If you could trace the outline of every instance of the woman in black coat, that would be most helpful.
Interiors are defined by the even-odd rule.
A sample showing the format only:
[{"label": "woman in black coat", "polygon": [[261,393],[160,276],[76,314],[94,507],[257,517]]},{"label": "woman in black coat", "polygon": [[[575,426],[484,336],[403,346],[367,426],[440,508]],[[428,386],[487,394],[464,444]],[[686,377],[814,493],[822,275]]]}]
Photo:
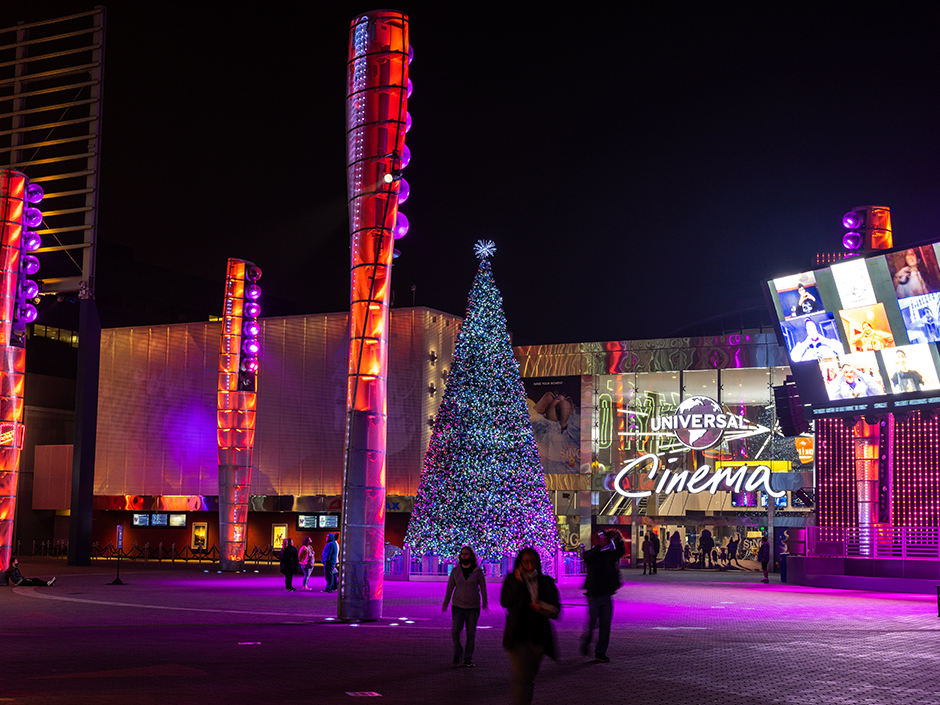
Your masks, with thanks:
[{"label": "woman in black coat", "polygon": [[296,591],[292,586],[292,578],[298,572],[299,566],[299,556],[297,548],[293,544],[292,538],[285,538],[280,558],[280,571],[285,577],[286,591]]},{"label": "woman in black coat", "polygon": [[508,612],[503,644],[510,658],[513,670],[512,691],[512,704],[517,705],[527,705],[532,702],[534,682],[543,655],[556,659],[554,632],[549,620],[558,618],[560,611],[560,601],[558,591],[553,578],[542,575],[540,557],[533,548],[525,548],[520,551],[515,561],[513,572],[505,578],[502,588],[500,603]]}]

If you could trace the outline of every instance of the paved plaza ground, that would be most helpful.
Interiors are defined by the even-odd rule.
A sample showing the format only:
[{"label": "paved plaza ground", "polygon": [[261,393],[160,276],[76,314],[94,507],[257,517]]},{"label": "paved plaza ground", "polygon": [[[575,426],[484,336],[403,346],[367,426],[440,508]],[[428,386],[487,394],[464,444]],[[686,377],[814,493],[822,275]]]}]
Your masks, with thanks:
[{"label": "paved plaza ground", "polygon": [[[378,692],[383,703],[508,703],[510,672],[501,641],[504,614],[498,605],[499,583],[490,585],[493,606],[481,617],[475,669],[452,668],[448,616],[440,614],[444,583],[386,581],[383,620],[355,626],[336,622],[336,596],[317,591],[287,593],[275,566],[240,574],[203,572],[209,565],[122,565],[123,586],[111,586],[115,565],[104,562],[80,568],[23,559],[21,568],[28,577],[59,577],[55,587],[0,588],[2,664],[0,668],[0,705],[44,703],[204,703],[357,703],[365,697],[349,693]],[[586,601],[577,579],[561,581],[563,612],[557,626],[560,660],[545,661],[536,682],[536,704],[760,705],[773,703],[894,705],[940,703],[940,621],[934,596],[815,589],[781,584],[777,575],[765,586],[756,573],[665,572],[649,576],[624,570],[625,585],[616,596],[609,664],[596,663],[578,654],[577,639],[586,617]]]}]

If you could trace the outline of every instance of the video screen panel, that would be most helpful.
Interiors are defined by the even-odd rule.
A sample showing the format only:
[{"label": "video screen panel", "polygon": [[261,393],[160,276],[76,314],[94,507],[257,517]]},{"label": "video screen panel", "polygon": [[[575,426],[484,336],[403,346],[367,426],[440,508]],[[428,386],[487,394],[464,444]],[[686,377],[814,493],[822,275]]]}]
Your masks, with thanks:
[{"label": "video screen panel", "polygon": [[169,521],[168,514],[164,513],[156,513],[151,516],[151,526],[169,526]]},{"label": "video screen panel", "polygon": [[134,513],[132,516],[132,522],[133,526],[141,527],[146,526],[150,526],[150,514],[144,514]]},{"label": "video screen panel", "polygon": [[318,528],[318,524],[319,516],[314,514],[299,514],[297,517],[297,530],[312,530]]},{"label": "video screen panel", "polygon": [[320,515],[320,528],[339,528],[339,515]]},{"label": "video screen panel", "polygon": [[773,282],[783,312],[786,320],[821,312],[826,310],[817,286],[814,272],[806,272],[777,279]]},{"label": "video screen panel", "polygon": [[840,358],[828,358],[820,361],[820,369],[826,385],[829,400],[837,400],[856,399],[860,397],[877,397],[886,395],[885,385],[880,371],[875,353],[870,351],[845,355]]},{"label": "video screen panel", "polygon": [[790,358],[794,362],[814,361],[827,356],[839,356],[845,353],[844,347],[839,337],[837,325],[832,314],[821,313],[781,322],[781,327]]},{"label": "video screen panel", "polygon": [[840,311],[840,317],[845,335],[851,349],[857,352],[879,350],[895,346],[895,339],[891,332],[884,304],[879,303],[872,305]]},{"label": "video screen panel", "polygon": [[841,299],[842,308],[854,308],[871,305],[878,303],[876,298],[865,260],[861,258],[853,258],[831,266],[831,272]]},{"label": "video screen panel", "polygon": [[778,321],[778,334],[790,357],[790,368],[809,418],[832,415],[851,416],[940,407],[940,270],[936,243],[846,259],[821,269],[779,277],[767,282],[772,305]]},{"label": "video screen panel", "polygon": [[169,514],[169,526],[176,528],[185,528],[187,525],[187,514]]},{"label": "video screen panel", "polygon": [[731,496],[731,503],[732,507],[757,507],[757,491],[744,491],[738,492],[732,491]]},{"label": "video screen panel", "polygon": [[[786,495],[779,497],[775,498],[775,508],[783,508],[787,507],[787,496]],[[765,492],[761,492],[761,506],[766,508],[768,505],[768,496]]]},{"label": "video screen panel", "polygon": [[910,297],[898,301],[907,334],[911,343],[917,343],[940,342],[940,326],[937,321],[940,316],[940,293],[933,293],[922,296]]},{"label": "video screen panel", "polygon": [[934,245],[928,245],[892,252],[885,257],[898,300],[913,297],[918,297],[933,293],[940,293],[940,270]]},{"label": "video screen panel", "polygon": [[882,353],[885,363],[891,394],[904,394],[914,392],[940,390],[940,376],[938,372],[936,361],[936,347],[924,344],[898,347]]}]

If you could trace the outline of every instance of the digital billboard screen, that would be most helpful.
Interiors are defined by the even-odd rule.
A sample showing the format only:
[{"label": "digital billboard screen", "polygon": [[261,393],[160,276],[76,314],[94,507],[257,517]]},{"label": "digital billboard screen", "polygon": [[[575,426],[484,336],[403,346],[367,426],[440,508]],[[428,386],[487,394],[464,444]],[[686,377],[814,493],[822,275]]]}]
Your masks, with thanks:
[{"label": "digital billboard screen", "polygon": [[791,371],[809,418],[832,415],[853,416],[940,407],[940,268],[937,249],[938,243],[850,258],[820,269],[779,277],[767,282],[769,299],[776,315],[778,335],[789,356]]}]

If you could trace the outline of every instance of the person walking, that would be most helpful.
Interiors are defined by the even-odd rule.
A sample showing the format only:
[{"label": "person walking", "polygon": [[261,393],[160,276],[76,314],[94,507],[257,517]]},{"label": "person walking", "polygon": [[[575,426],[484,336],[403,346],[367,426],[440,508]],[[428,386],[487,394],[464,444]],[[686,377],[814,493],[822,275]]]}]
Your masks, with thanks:
[{"label": "person walking", "polygon": [[308,591],[313,589],[308,586],[308,581],[311,577],[315,566],[315,553],[312,538],[308,536],[304,538],[299,554],[300,567],[303,572],[303,578],[302,591]]},{"label": "person walking", "polygon": [[[488,610],[488,602],[484,572],[478,564],[477,556],[470,547],[464,546],[458,556],[459,564],[451,571],[448,581],[442,611],[445,612],[453,597],[453,603],[451,607],[452,619],[453,664],[458,667],[463,656],[463,667],[474,667],[473,659],[476,629],[480,614],[481,604],[484,610]],[[460,635],[466,625],[466,649],[461,646]]]},{"label": "person walking", "polygon": [[641,545],[641,549],[643,556],[643,575],[653,574],[654,551],[653,544],[647,534],[644,539]]},{"label": "person walking", "polygon": [[292,578],[296,574],[299,567],[299,560],[297,548],[293,545],[293,541],[290,537],[284,538],[280,559],[280,571],[285,577],[285,581],[286,591],[295,591],[296,589],[292,587]]},{"label": "person walking", "polygon": [[657,572],[658,557],[660,552],[661,546],[660,540],[656,531],[650,531],[650,540],[653,546],[652,574],[656,574]]},{"label": "person walking", "polygon": [[337,573],[338,551],[338,545],[336,541],[337,535],[330,533],[327,536],[327,542],[321,554],[321,558],[324,568],[324,574],[326,581],[326,588],[324,592],[331,593],[336,591],[337,587]]},{"label": "person walking", "polygon": [[[595,646],[594,659],[604,663],[611,661],[607,655],[613,611],[612,596],[621,586],[618,564],[625,551],[622,535],[616,529],[605,532],[598,532],[595,537],[596,545],[584,555],[584,559],[587,565],[587,572],[585,585],[589,608],[587,626],[581,640],[581,654],[587,656],[595,627],[598,627],[598,638]],[[648,541],[644,541],[644,546],[653,544]]]},{"label": "person walking", "polygon": [[511,702],[515,705],[528,705],[532,702],[535,678],[543,655],[556,659],[555,640],[550,620],[558,618],[560,611],[560,602],[558,590],[553,579],[542,574],[540,557],[534,548],[524,548],[517,555],[512,573],[505,578],[501,591],[500,604],[508,610],[503,639],[503,645],[510,659],[513,671],[511,691]]},{"label": "person walking", "polygon": [[763,574],[763,583],[769,583],[768,566],[770,555],[770,547],[768,539],[765,535],[758,551],[757,558],[761,563]]}]

